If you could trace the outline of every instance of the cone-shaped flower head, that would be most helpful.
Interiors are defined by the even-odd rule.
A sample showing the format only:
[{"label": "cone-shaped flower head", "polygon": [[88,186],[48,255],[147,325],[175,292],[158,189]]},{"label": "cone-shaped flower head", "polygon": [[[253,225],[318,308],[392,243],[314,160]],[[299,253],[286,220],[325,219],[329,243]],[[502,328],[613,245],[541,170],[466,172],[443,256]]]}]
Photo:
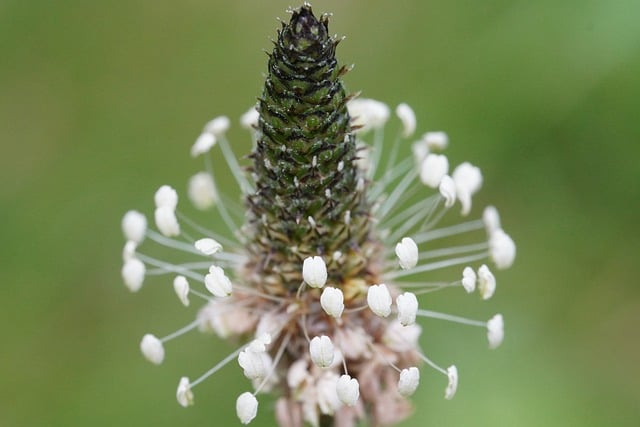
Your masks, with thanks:
[{"label": "cone-shaped flower head", "polygon": [[[206,123],[190,152],[204,162],[204,171],[191,177],[187,193],[196,209],[214,207],[212,223],[200,224],[192,219],[187,206],[177,211],[178,193],[170,186],[161,186],[155,194],[155,231],[142,214],[130,210],[121,221],[127,243],[122,252],[124,282],[131,291],[139,290],[144,280],[163,281],[171,274],[175,293],[184,306],[203,302],[194,320],[160,339],[148,333],[139,344],[144,357],[157,364],[164,360],[164,344],[190,331],[210,332],[239,346],[193,381],[181,377],[175,396],[181,406],[193,404],[192,390],[229,363],[251,381],[253,389],[236,398],[236,414],[243,425],[253,421],[258,411],[257,393],[275,393],[275,416],[280,427],[335,425],[353,427],[363,422],[373,425],[397,425],[412,412],[407,397],[414,393],[421,377],[416,364],[421,360],[448,379],[445,396],[448,400],[455,394],[459,376],[454,365],[446,369],[422,353],[420,317],[430,317],[478,327],[486,333],[491,349],[503,340],[503,319],[499,314],[486,322],[418,307],[416,295],[461,285],[471,293],[477,282],[481,298],[488,299],[495,291],[495,278],[484,264],[476,273],[468,266],[461,277],[437,281],[429,276],[431,271],[486,259],[492,260],[498,269],[512,265],[516,245],[502,230],[497,212],[487,208],[482,220],[438,223],[458,200],[464,215],[471,213],[471,198],[483,185],[480,169],[464,161],[449,175],[449,159],[440,153],[449,142],[445,132],[429,132],[413,142],[418,124],[414,110],[403,102],[393,111],[384,103],[347,93],[341,79],[350,68],[338,65],[335,52],[340,39],[329,34],[328,15],[316,17],[307,3],[291,12],[291,20],[282,24],[269,57],[264,88],[256,103],[239,120],[254,148],[249,156],[237,156],[227,136],[232,121],[221,115]],[[395,140],[398,147],[411,144],[415,159],[399,159],[401,151],[388,145]],[[230,179],[213,179],[225,172],[237,182],[239,191],[216,187],[216,181],[228,186]],[[468,238],[485,228],[486,241],[459,243]],[[146,250],[152,244],[182,255],[160,259],[167,251]],[[401,129],[390,139],[384,127],[392,119],[391,129]],[[241,194],[245,209],[229,197]],[[449,236],[455,239],[454,247],[445,242]],[[434,306],[438,299],[424,299]]]}]

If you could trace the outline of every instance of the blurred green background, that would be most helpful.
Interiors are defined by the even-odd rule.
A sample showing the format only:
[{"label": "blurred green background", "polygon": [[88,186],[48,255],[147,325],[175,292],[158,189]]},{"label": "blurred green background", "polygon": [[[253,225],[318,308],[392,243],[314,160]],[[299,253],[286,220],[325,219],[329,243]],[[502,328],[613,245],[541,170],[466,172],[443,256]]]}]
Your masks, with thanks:
[{"label": "blurred green background", "polygon": [[[498,205],[505,227],[518,243],[518,257],[513,269],[498,274],[498,292],[490,303],[443,293],[430,308],[486,318],[498,311],[505,314],[507,338],[499,351],[487,351],[483,332],[429,322],[422,342],[434,360],[456,363],[461,373],[460,391],[453,401],[442,400],[444,378],[426,371],[415,399],[417,410],[405,426],[637,426],[640,422],[640,291],[638,284],[640,175],[637,164],[640,153],[640,3],[636,0],[531,1],[491,0],[481,1],[314,1],[315,12],[333,11],[332,32],[348,36],[337,51],[341,62],[357,65],[346,78],[349,89],[394,105],[405,100],[417,111],[419,132],[446,129],[452,142],[448,154],[453,164],[468,160],[482,167],[486,184],[476,200],[475,215],[487,202]],[[130,207],[152,213],[152,193],[165,182],[183,191],[189,176],[202,168],[200,161],[189,158],[189,149],[203,124],[215,115],[228,114],[236,124],[229,134],[237,154],[247,153],[251,143],[236,121],[260,92],[271,38],[290,1],[141,1],[114,2],[1,0],[0,4],[0,324],[3,339],[0,352],[0,426],[238,425],[234,411],[235,397],[248,386],[235,368],[228,368],[196,389],[197,404],[186,411],[175,403],[175,389],[180,375],[197,376],[233,347],[197,333],[168,345],[168,358],[159,369],[143,360],[137,346],[144,332],[167,333],[191,320],[195,311],[180,307],[170,287],[155,281],[134,296],[121,283],[121,216]],[[273,425],[268,403],[264,399],[255,426]]]}]

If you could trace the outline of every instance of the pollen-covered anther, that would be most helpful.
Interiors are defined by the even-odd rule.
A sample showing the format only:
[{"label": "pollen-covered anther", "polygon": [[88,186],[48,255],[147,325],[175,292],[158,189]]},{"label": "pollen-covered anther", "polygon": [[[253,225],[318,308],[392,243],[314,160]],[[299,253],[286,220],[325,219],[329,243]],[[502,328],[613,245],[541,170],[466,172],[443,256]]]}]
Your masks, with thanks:
[{"label": "pollen-covered anther", "polygon": [[445,390],[445,399],[450,400],[454,397],[457,390],[458,384],[458,373],[457,369],[455,365],[452,365],[446,369],[448,380],[448,384]]},{"label": "pollen-covered anther", "polygon": [[339,399],[344,405],[349,406],[353,406],[357,403],[359,396],[359,383],[357,379],[353,378],[349,375],[345,374],[340,377],[337,382],[336,387],[336,391]]},{"label": "pollen-covered anther", "polygon": [[197,209],[204,210],[209,208],[218,202],[218,195],[212,176],[206,172],[199,172],[190,178],[188,186],[188,197]]},{"label": "pollen-covered anther", "polygon": [[186,407],[193,405],[194,401],[194,396],[191,390],[190,382],[188,377],[182,377],[179,382],[178,389],[177,387],[176,397],[178,402],[181,406]]},{"label": "pollen-covered anther", "polygon": [[155,222],[158,229],[164,236],[170,237],[174,237],[180,235],[180,226],[178,222],[177,218],[175,214],[175,209],[168,206],[161,206],[155,209],[154,216]]},{"label": "pollen-covered anther", "polygon": [[377,315],[381,317],[387,317],[391,312],[392,299],[386,284],[380,284],[378,285],[373,285],[369,287],[367,295],[367,302],[370,309]]},{"label": "pollen-covered anther", "polygon": [[496,281],[495,277],[486,265],[483,264],[478,270],[478,290],[483,300],[487,300],[491,298],[495,292],[496,288]]},{"label": "pollen-covered anther", "polygon": [[250,423],[257,415],[258,406],[258,402],[256,398],[252,393],[248,392],[244,392],[237,398],[236,405],[236,413],[241,423],[246,425]]},{"label": "pollen-covered anther", "polygon": [[428,154],[422,162],[420,170],[420,178],[423,184],[424,184],[431,188],[438,188],[444,176],[448,173],[449,165],[447,157],[445,155],[437,154]]},{"label": "pollen-covered anther", "polygon": [[126,239],[135,243],[138,244],[144,240],[147,227],[147,221],[145,215],[135,210],[129,210],[124,216],[122,220],[122,229]]},{"label": "pollen-covered anther", "polygon": [[454,169],[452,176],[455,185],[457,198],[460,200],[462,207],[461,215],[466,215],[471,211],[472,197],[481,187],[483,179],[480,169],[465,161]]},{"label": "pollen-covered anther", "polygon": [[186,278],[181,275],[179,275],[174,278],[173,284],[174,290],[180,301],[184,306],[189,306],[189,301],[188,296],[190,289],[189,284]]},{"label": "pollen-covered anther", "polygon": [[511,267],[515,259],[516,253],[516,245],[511,237],[501,229],[497,229],[492,231],[489,238],[489,249],[491,258],[498,269],[505,269]]},{"label": "pollen-covered anther", "polygon": [[217,137],[224,135],[230,127],[230,119],[225,116],[218,116],[205,124],[203,131],[205,133],[209,133]]},{"label": "pollen-covered anther", "polygon": [[178,195],[175,189],[167,185],[163,185],[158,189],[154,195],[154,200],[156,208],[166,207],[175,210],[177,206],[178,200]]},{"label": "pollen-covered anther", "polygon": [[447,148],[448,144],[448,136],[445,132],[441,131],[437,131],[433,132],[427,132],[422,136],[422,140],[429,149],[434,150],[443,150]]},{"label": "pollen-covered anther", "polygon": [[403,130],[402,135],[406,138],[410,137],[415,132],[416,128],[416,118],[415,114],[413,110],[407,103],[402,103],[397,106],[396,110],[396,114],[401,121],[403,126]]},{"label": "pollen-covered anther", "polygon": [[468,266],[463,269],[463,277],[461,282],[463,287],[467,293],[471,293],[475,290],[477,277],[475,271],[470,267]]},{"label": "pollen-covered anther", "polygon": [[209,152],[212,147],[218,142],[216,136],[209,132],[205,132],[200,134],[192,146],[190,153],[192,157],[196,157],[202,154]]},{"label": "pollen-covered anther", "polygon": [[339,318],[341,316],[344,309],[344,297],[343,293],[340,289],[331,287],[325,287],[321,295],[320,302],[323,309],[326,313],[335,318]]},{"label": "pollen-covered anther", "polygon": [[145,276],[146,272],[146,268],[143,262],[136,258],[129,258],[124,264],[122,270],[122,277],[124,282],[127,287],[131,292],[135,292],[139,291],[142,286]]},{"label": "pollen-covered anther", "polygon": [[405,397],[411,396],[416,390],[419,384],[420,377],[420,373],[417,367],[412,367],[404,369],[400,372],[400,375],[397,388],[400,394]]},{"label": "pollen-covered anther", "polygon": [[324,260],[319,256],[315,256],[311,257],[307,257],[303,263],[303,279],[310,287],[317,288],[322,288],[325,284],[327,280],[327,269]]},{"label": "pollen-covered anther", "polygon": [[487,323],[487,336],[489,344],[489,349],[494,349],[498,347],[502,342],[504,338],[504,322],[502,314],[495,314]]},{"label": "pollen-covered anther", "polygon": [[270,356],[264,351],[254,351],[250,348],[247,348],[238,354],[238,362],[241,367],[246,378],[253,380],[265,378],[269,371],[272,362]]},{"label": "pollen-covered anther", "polygon": [[335,350],[332,341],[328,336],[323,335],[314,337],[310,342],[309,348],[311,359],[315,365],[321,368],[327,368],[332,364],[335,356]]},{"label": "pollen-covered anther", "polygon": [[395,250],[396,255],[398,258],[401,269],[410,269],[416,266],[418,261],[418,249],[417,245],[414,240],[409,237],[405,237],[396,245]]},{"label": "pollen-covered anther", "polygon": [[455,183],[452,178],[448,175],[444,175],[442,178],[438,187],[440,195],[441,195],[445,202],[444,201],[445,208],[449,208],[453,206],[456,200],[456,190]]},{"label": "pollen-covered anther", "polygon": [[365,133],[371,129],[378,129],[384,126],[390,115],[389,107],[385,104],[379,101],[363,98],[356,98],[351,100],[346,104],[351,118],[351,126],[355,129],[357,133]]},{"label": "pollen-covered anther", "polygon": [[164,359],[165,353],[162,341],[152,334],[145,334],[142,339],[140,343],[140,349],[145,358],[152,363],[156,365],[160,365]]},{"label": "pollen-covered anther", "polygon": [[500,217],[497,209],[493,206],[487,206],[483,212],[482,219],[485,226],[486,232],[490,237],[494,231],[501,229],[500,221]]},{"label": "pollen-covered anther", "polygon": [[197,240],[194,244],[195,248],[203,254],[206,255],[212,255],[222,250],[222,245],[214,239],[210,238],[204,238]]},{"label": "pollen-covered anther", "polygon": [[214,296],[219,297],[228,297],[232,292],[232,285],[230,280],[225,274],[223,269],[217,266],[211,266],[209,270],[209,274],[205,275],[205,286]]},{"label": "pollen-covered anther", "polygon": [[396,297],[396,302],[398,313],[398,319],[403,326],[407,326],[415,323],[418,307],[418,302],[416,297],[414,293],[410,292],[406,292]]},{"label": "pollen-covered anther", "polygon": [[259,113],[256,108],[256,106],[252,106],[252,107],[240,117],[240,123],[243,128],[248,129],[255,129],[258,125],[259,117]]}]

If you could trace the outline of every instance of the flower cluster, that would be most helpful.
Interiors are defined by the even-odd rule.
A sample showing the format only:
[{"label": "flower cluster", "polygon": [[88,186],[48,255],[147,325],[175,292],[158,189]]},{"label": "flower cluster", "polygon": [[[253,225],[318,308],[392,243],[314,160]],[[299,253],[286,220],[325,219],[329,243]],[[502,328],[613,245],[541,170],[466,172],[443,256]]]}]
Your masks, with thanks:
[{"label": "flower cluster", "polygon": [[[146,333],[140,343],[141,354],[154,365],[165,360],[165,344],[191,330],[212,332],[222,339],[253,337],[195,380],[185,376],[179,380],[176,396],[179,404],[186,407],[194,403],[193,388],[235,359],[252,388],[238,396],[235,406],[240,423],[247,424],[257,416],[259,393],[277,390],[276,415],[280,427],[332,425],[351,426],[366,418],[376,425],[391,425],[405,418],[412,409],[407,399],[419,386],[422,362],[444,375],[444,398],[453,399],[458,385],[458,369],[452,364],[444,368],[430,359],[420,348],[421,329],[416,318],[432,318],[479,327],[486,331],[489,348],[497,348],[503,340],[503,317],[499,314],[484,322],[420,308],[419,294],[456,288],[472,294],[477,289],[482,301],[493,297],[497,281],[487,265],[471,266],[488,259],[499,269],[509,268],[515,259],[515,242],[502,230],[497,209],[487,206],[481,219],[440,227],[441,219],[459,203],[462,217],[472,212],[472,199],[482,186],[481,169],[464,161],[449,174],[449,160],[442,152],[449,144],[445,132],[429,132],[415,139],[417,120],[411,107],[402,103],[394,110],[402,129],[390,143],[384,129],[392,113],[387,105],[378,101],[341,95],[342,83],[309,84],[309,62],[328,69],[317,78],[337,77],[343,72],[331,63],[337,40],[326,36],[327,18],[315,19],[308,4],[293,12],[292,21],[279,32],[279,45],[270,60],[270,75],[259,103],[240,118],[241,125],[249,131],[255,144],[249,176],[242,172],[226,136],[231,120],[221,116],[207,123],[191,149],[191,156],[204,158],[205,170],[189,179],[188,197],[197,209],[216,209],[228,232],[217,233],[203,228],[178,209],[178,193],[166,184],[155,192],[155,230],[148,226],[145,214],[129,210],[121,221],[125,239],[122,274],[125,285],[136,293],[151,276],[170,275],[179,303],[189,307],[194,298],[204,302],[193,322],[162,338]],[[218,147],[245,198],[248,215],[225,196],[230,190],[218,191],[210,159]],[[285,68],[298,79],[296,96],[305,102],[316,102],[301,113],[287,100],[277,105],[278,84],[292,81],[277,75]],[[186,253],[194,260],[176,262],[158,259],[140,249],[149,242]],[[307,111],[318,103],[317,110],[343,129],[316,138],[309,130],[326,129]],[[451,236],[475,235],[485,229],[480,242],[436,249],[433,244]],[[425,275],[428,271],[461,269],[450,282],[428,282]],[[413,157],[397,160],[400,145],[412,142]],[[335,98],[315,94],[326,87]]]}]

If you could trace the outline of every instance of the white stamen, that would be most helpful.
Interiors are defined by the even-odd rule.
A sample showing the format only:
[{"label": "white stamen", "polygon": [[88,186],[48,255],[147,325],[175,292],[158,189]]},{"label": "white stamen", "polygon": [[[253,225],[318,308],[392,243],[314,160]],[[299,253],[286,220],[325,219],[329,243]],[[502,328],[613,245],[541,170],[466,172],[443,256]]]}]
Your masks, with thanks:
[{"label": "white stamen", "polygon": [[240,121],[241,126],[246,129],[252,130],[258,126],[259,118],[259,113],[256,108],[256,106],[253,106],[241,116]]},{"label": "white stamen", "polygon": [[359,396],[359,385],[358,381],[350,376],[345,374],[340,377],[337,382],[336,386],[336,390],[338,397],[341,402],[347,406],[353,406],[357,403]]},{"label": "white stamen", "polygon": [[130,210],[123,216],[122,223],[122,227],[123,233],[126,239],[135,243],[138,244],[144,239],[147,227],[147,221],[145,216],[141,213],[134,210]]},{"label": "white stamen", "polygon": [[205,238],[197,240],[194,244],[195,248],[203,254],[206,255],[212,255],[222,250],[222,245],[214,239],[210,238]]},{"label": "white stamen", "polygon": [[448,136],[445,132],[439,131],[433,132],[428,132],[423,135],[422,138],[428,148],[434,150],[438,150],[440,151],[446,149],[448,145]]},{"label": "white stamen", "polygon": [[415,114],[413,110],[410,106],[405,103],[402,103],[397,106],[396,110],[396,114],[401,121],[403,125],[403,136],[406,138],[410,137],[415,132],[416,126],[416,118]]},{"label": "white stamen", "polygon": [[203,132],[212,134],[217,137],[221,136],[229,129],[230,125],[230,121],[228,117],[224,116],[220,116],[213,119],[207,123],[204,127]]},{"label": "white stamen", "polygon": [[470,267],[468,266],[464,268],[463,273],[462,284],[464,288],[467,293],[471,293],[475,290],[477,277],[475,271]]},{"label": "white stamen", "polygon": [[482,219],[485,226],[486,231],[489,236],[496,230],[501,229],[500,220],[499,214],[497,210],[494,206],[488,206],[484,209]]},{"label": "white stamen", "polygon": [[163,361],[165,354],[164,348],[161,340],[152,334],[145,334],[142,339],[140,343],[140,348],[142,353],[147,360],[156,365],[160,365]]},{"label": "white stamen", "polygon": [[258,408],[258,402],[256,398],[252,393],[248,392],[244,392],[237,398],[236,405],[236,412],[238,417],[242,424],[248,424],[256,417]]},{"label": "white stamen", "polygon": [[445,391],[445,399],[450,400],[453,398],[457,390],[458,382],[458,373],[457,369],[455,365],[451,365],[451,366],[447,368],[447,375],[449,381]]},{"label": "white stamen", "polygon": [[483,300],[487,300],[491,298],[495,292],[496,286],[496,281],[494,276],[487,266],[483,264],[478,270],[478,289],[481,296]]},{"label": "white stamen", "polygon": [[494,349],[498,347],[502,342],[504,338],[504,322],[502,314],[495,314],[487,323],[487,336],[489,344],[489,349]]},{"label": "white stamen", "polygon": [[316,366],[323,368],[329,367],[333,363],[335,352],[333,344],[331,340],[328,336],[323,335],[314,337],[310,342],[310,346],[309,348],[311,359]]},{"label": "white stamen", "polygon": [[327,271],[325,262],[321,257],[317,256],[307,257],[303,263],[303,279],[310,287],[317,288],[322,288],[325,284],[327,280]]},{"label": "white stamen", "polygon": [[211,266],[209,270],[209,274],[206,275],[204,280],[207,290],[217,297],[228,297],[232,292],[232,285],[230,280],[225,274],[223,269],[219,267],[215,266]]},{"label": "white stamen", "polygon": [[378,285],[373,285],[369,287],[367,297],[367,302],[370,309],[377,315],[381,317],[387,317],[391,312],[392,299],[388,289],[385,284],[380,284]]},{"label": "white stamen", "polygon": [[212,176],[206,172],[199,172],[190,178],[188,186],[188,197],[197,209],[204,210],[214,205],[219,199],[219,197]]},{"label": "white stamen", "polygon": [[438,188],[443,177],[448,173],[449,165],[447,157],[445,155],[437,154],[428,154],[422,163],[420,169],[420,178],[422,183],[432,188]]},{"label": "white stamen", "polygon": [[268,345],[272,343],[272,338],[270,333],[265,332],[259,335],[249,344],[247,348],[251,351],[256,352],[266,352]]},{"label": "white stamen", "polygon": [[238,362],[241,367],[246,378],[253,380],[261,380],[265,378],[268,373],[272,363],[271,357],[264,351],[253,351],[250,346],[238,354]]},{"label": "white stamen", "polygon": [[173,284],[174,290],[179,299],[184,306],[189,306],[189,301],[188,296],[190,289],[189,284],[186,278],[183,275],[179,275],[174,278]]},{"label": "white stamen", "polygon": [[441,180],[439,186],[439,191],[440,195],[444,198],[445,202],[445,208],[449,208],[453,206],[455,202],[456,198],[456,192],[455,183],[452,178],[448,175],[444,175]]},{"label": "white stamen", "polygon": [[198,137],[192,146],[190,152],[191,156],[195,158],[196,157],[202,154],[209,152],[211,148],[215,145],[217,141],[215,136],[210,133],[201,133]]},{"label": "white stamen", "polygon": [[158,189],[154,195],[154,200],[156,208],[167,207],[173,210],[177,207],[178,199],[178,195],[175,189],[167,185],[163,185]]},{"label": "white stamen", "polygon": [[177,387],[176,397],[178,402],[181,406],[186,407],[193,405],[194,401],[194,397],[191,389],[191,385],[189,381],[188,377],[182,377],[179,382],[178,389]]},{"label": "white stamen", "polygon": [[138,292],[142,286],[146,272],[146,268],[143,262],[136,258],[131,258],[125,262],[121,271],[123,280],[128,289],[132,292]]},{"label": "white stamen", "polygon": [[378,129],[384,126],[390,115],[390,111],[387,105],[381,102],[375,100],[363,98],[357,98],[349,101],[347,104],[348,111],[351,118],[351,125],[355,127],[360,125],[360,128],[356,130],[356,133],[365,133],[371,129]]},{"label": "white stamen", "polygon": [[410,269],[416,266],[418,261],[418,248],[414,240],[408,237],[404,237],[395,247],[395,252],[398,258],[401,269]]},{"label": "white stamen", "polygon": [[398,383],[398,391],[402,396],[407,397],[412,395],[415,391],[419,385],[420,373],[417,367],[410,367],[401,371]]},{"label": "white stamen", "polygon": [[156,225],[158,229],[163,235],[167,237],[172,237],[180,235],[180,226],[178,222],[176,217],[174,208],[167,206],[161,206],[156,209],[154,215]]},{"label": "white stamen", "polygon": [[416,297],[414,293],[409,292],[405,292],[396,298],[396,303],[398,311],[398,319],[403,326],[407,326],[415,323],[418,306],[418,302]]},{"label": "white stamen", "polygon": [[343,293],[340,289],[331,287],[325,287],[321,295],[320,302],[323,309],[326,313],[335,318],[339,318],[344,310],[344,298]]},{"label": "white stamen", "polygon": [[452,177],[455,183],[457,196],[461,203],[462,207],[461,215],[466,215],[470,212],[471,206],[471,196],[475,194],[481,187],[482,183],[482,175],[480,169],[467,162],[464,162],[457,167],[453,172]]},{"label": "white stamen", "polygon": [[491,258],[498,269],[505,269],[511,267],[516,255],[516,247],[512,238],[501,229],[497,229],[490,234],[489,241],[489,250]]}]

